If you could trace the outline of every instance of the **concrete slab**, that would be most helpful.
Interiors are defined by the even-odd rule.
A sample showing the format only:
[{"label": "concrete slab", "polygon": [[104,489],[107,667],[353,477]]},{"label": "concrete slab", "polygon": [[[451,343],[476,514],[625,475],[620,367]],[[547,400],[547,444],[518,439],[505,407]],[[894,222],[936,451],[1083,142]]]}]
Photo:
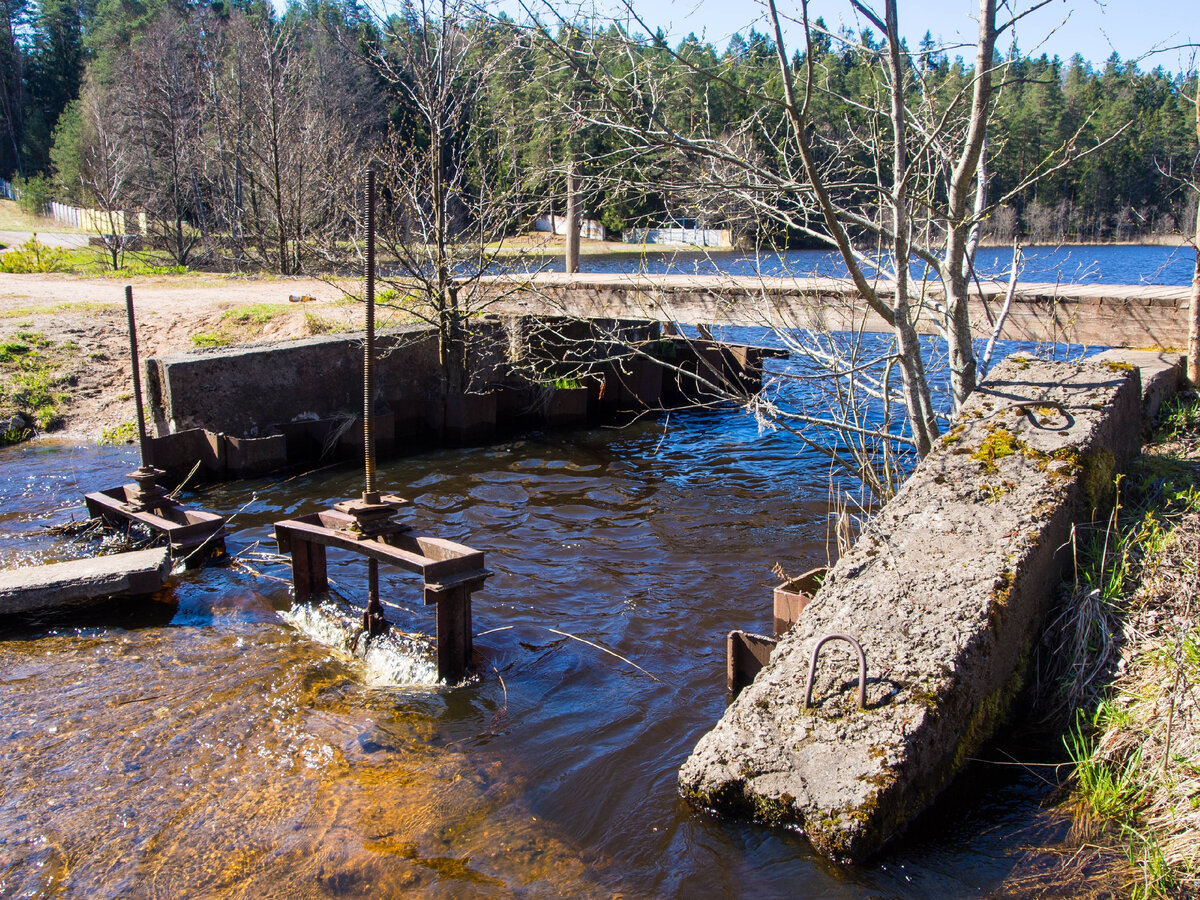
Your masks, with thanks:
[{"label": "concrete slab", "polygon": [[82,605],[101,599],[125,595],[147,595],[159,590],[166,582],[171,566],[168,549],[160,548],[98,557],[53,564],[0,571],[0,615],[38,613]]},{"label": "concrete slab", "polygon": [[[1143,413],[1138,367],[1118,358],[1057,363],[1009,357],[966,403],[957,423],[839,561],[792,629],[782,637],[769,662],[696,747],[679,772],[681,794],[698,806],[803,830],[816,849],[838,861],[863,861],[904,830],[1005,721],[1028,673],[1031,654],[1071,554],[1072,524],[1104,516],[1113,492],[1113,480],[1140,447]],[[824,636],[835,633],[855,637],[867,652],[866,709],[856,703],[856,660],[838,644],[830,645],[817,668],[813,704],[803,702],[811,654]]]},{"label": "concrete slab", "polygon": [[[691,324],[821,328],[891,332],[891,327],[866,308],[849,279],[715,275],[603,273],[541,273],[534,276],[495,276],[483,279],[483,287],[496,298],[488,312],[503,315],[567,315],[637,319]],[[1063,285],[1022,282],[1001,335],[1004,339],[1166,349],[1186,347],[1189,288],[1174,286],[1117,285]],[[989,338],[993,320],[1003,306],[1006,284],[985,281],[970,296],[976,338]],[[923,316],[919,328],[936,334],[935,316]]]}]

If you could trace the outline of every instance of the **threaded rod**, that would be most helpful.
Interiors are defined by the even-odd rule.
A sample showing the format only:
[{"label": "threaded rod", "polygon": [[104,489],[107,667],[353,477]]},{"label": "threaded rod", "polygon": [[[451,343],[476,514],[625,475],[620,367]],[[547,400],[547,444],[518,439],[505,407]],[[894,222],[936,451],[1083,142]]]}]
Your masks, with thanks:
[{"label": "threaded rod", "polygon": [[366,173],[366,184],[363,201],[366,224],[366,244],[364,260],[364,272],[366,315],[366,328],[364,352],[364,404],[363,408],[365,487],[363,498],[368,503],[379,503],[375,480],[375,463],[372,416],[371,417],[375,319],[374,313],[375,263],[375,171],[369,168]]}]

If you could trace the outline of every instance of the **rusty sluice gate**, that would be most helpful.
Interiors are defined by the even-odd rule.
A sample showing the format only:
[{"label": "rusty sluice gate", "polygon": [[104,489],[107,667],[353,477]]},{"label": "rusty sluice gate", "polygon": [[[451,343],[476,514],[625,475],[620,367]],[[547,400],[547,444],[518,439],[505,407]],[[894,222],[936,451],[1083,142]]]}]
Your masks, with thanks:
[{"label": "rusty sluice gate", "polygon": [[[327,596],[329,592],[326,564],[326,547],[333,547],[365,555],[372,567],[382,562],[421,575],[424,580],[424,603],[437,605],[437,677],[451,684],[461,680],[469,668],[472,651],[471,596],[491,574],[484,566],[484,553],[454,542],[431,537],[413,535],[409,527],[393,521],[382,531],[372,535],[359,530],[359,519],[352,514],[335,508],[276,523],[275,532],[280,552],[291,555],[295,603],[309,603]],[[377,575],[373,587],[377,597]]]},{"label": "rusty sluice gate", "polygon": [[424,578],[424,603],[437,605],[437,671],[439,679],[451,684],[460,681],[469,669],[473,649],[471,594],[482,586],[491,573],[484,567],[484,553],[460,544],[432,537],[411,535],[411,528],[394,517],[407,502],[400,497],[381,494],[376,490],[372,400],[372,377],[374,362],[375,172],[367,170],[363,204],[367,231],[364,262],[366,317],[363,376],[364,489],[361,499],[336,502],[332,508],[274,524],[280,554],[291,554],[295,603],[309,603],[329,595],[326,548],[333,547],[361,554],[368,559],[368,601],[363,617],[363,634],[379,635],[389,628],[379,596],[378,566],[381,561],[420,575]]},{"label": "rusty sluice gate", "polygon": [[827,567],[818,567],[778,585],[773,591],[773,638],[737,629],[728,633],[726,644],[727,689],[736,696],[744,688],[749,685],[760,670],[766,666],[779,639],[794,625],[803,609],[809,604],[828,571]]},{"label": "rusty sluice gate", "polygon": [[131,482],[114,488],[86,494],[85,499],[89,517],[102,519],[110,523],[137,522],[155,532],[166,536],[172,558],[182,558],[188,568],[197,567],[211,555],[223,552],[224,516],[190,509],[178,503],[158,482],[164,472],[149,464],[147,451],[148,443],[144,419],[132,287],[126,285],[125,292],[133,386],[138,430],[141,465],[129,475]]}]

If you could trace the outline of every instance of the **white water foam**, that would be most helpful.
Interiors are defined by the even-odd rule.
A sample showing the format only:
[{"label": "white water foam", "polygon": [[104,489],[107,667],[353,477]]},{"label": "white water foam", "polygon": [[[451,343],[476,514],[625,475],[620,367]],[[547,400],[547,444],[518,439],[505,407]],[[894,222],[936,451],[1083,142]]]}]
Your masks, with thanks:
[{"label": "white water foam", "polygon": [[401,632],[393,628],[385,635],[370,637],[361,631],[361,613],[334,601],[328,600],[315,605],[301,604],[280,615],[283,619],[305,635],[359,664],[366,683],[373,687],[431,686],[438,684],[435,646],[426,635]]}]

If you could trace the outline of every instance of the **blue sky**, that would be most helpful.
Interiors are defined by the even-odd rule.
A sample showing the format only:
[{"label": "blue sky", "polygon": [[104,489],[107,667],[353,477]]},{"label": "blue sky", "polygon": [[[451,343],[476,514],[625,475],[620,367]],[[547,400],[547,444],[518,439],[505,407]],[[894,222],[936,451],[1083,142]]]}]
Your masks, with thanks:
[{"label": "blue sky", "polygon": [[[1103,63],[1115,50],[1123,60],[1138,59],[1144,69],[1160,65],[1173,72],[1194,69],[1198,55],[1196,48],[1150,53],[1155,50],[1180,44],[1200,44],[1200,1],[1191,0],[1054,0],[1047,6],[1020,22],[1016,31],[1018,45],[1025,54],[1045,52],[1067,58],[1077,52],[1094,63]],[[635,7],[649,25],[662,28],[676,40],[693,31],[723,50],[733,32],[747,30],[752,23],[761,31],[767,30],[765,1],[753,0],[633,0]],[[975,24],[971,17],[978,8],[978,0],[898,0],[902,32],[913,46],[927,30],[944,43],[970,42]],[[856,29],[859,23],[847,0],[810,0],[810,17],[823,16],[831,26],[841,23]],[[798,2],[778,0],[782,15],[798,14]],[[619,2],[608,2],[595,8],[602,13],[620,10]],[[796,26],[784,39],[795,43],[800,30]],[[572,3],[552,3],[566,15]],[[1028,9],[1029,0],[1022,0],[1017,8]],[[1006,36],[1002,49],[1007,49],[1011,40]],[[876,0],[875,7],[882,11],[882,0]],[[527,0],[533,9],[539,0]]]}]

